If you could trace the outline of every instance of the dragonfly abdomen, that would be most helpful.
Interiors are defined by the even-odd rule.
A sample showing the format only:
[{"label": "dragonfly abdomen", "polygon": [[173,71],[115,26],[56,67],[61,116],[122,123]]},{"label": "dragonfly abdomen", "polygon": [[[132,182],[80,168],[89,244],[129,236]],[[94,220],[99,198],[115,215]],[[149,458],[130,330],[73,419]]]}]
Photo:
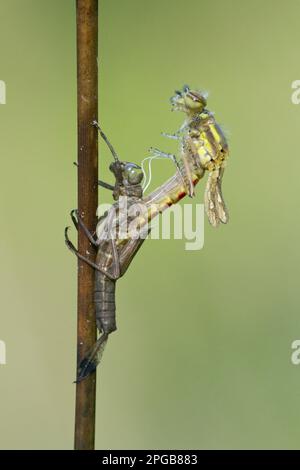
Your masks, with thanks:
[{"label": "dragonfly abdomen", "polygon": [[95,293],[94,295],[96,315],[97,328],[105,334],[109,334],[116,330],[116,315],[115,292],[115,281],[110,279],[99,271],[96,271],[95,276]]}]

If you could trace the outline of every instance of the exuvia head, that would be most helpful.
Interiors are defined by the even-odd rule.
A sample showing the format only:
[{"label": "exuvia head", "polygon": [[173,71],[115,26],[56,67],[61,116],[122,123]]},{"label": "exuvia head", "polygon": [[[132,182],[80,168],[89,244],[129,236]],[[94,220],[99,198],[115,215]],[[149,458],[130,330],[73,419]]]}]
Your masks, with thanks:
[{"label": "exuvia head", "polygon": [[135,185],[140,184],[143,178],[143,174],[142,170],[140,166],[134,163],[129,162],[125,162],[124,169],[123,173],[125,182],[126,183],[130,185]]},{"label": "exuvia head", "polygon": [[124,162],[119,160],[110,164],[110,169],[114,174],[116,178],[117,183],[122,186],[126,186],[137,185],[141,183],[143,176],[142,170],[140,166],[134,163],[130,162]]},{"label": "exuvia head", "polygon": [[182,111],[188,114],[201,113],[207,104],[206,99],[205,93],[201,92],[197,90],[191,90],[188,85],[185,85],[181,91],[175,91],[175,95],[171,97],[172,110],[177,111]]}]

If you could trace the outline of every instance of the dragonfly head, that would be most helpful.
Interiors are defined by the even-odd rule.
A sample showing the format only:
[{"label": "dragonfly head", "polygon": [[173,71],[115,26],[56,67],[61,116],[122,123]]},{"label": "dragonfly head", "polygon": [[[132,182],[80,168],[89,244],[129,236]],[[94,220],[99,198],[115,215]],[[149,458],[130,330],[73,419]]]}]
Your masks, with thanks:
[{"label": "dragonfly head", "polygon": [[118,161],[111,163],[109,168],[111,172],[115,175],[116,181],[119,185],[124,186],[140,184],[143,178],[143,175],[141,167],[131,162],[126,162],[118,160]]},{"label": "dragonfly head", "polygon": [[195,90],[191,90],[186,84],[181,91],[175,91],[175,95],[171,97],[172,110],[177,111],[182,111],[188,114],[201,113],[207,104],[205,94],[201,92]]},{"label": "dragonfly head", "polygon": [[140,166],[133,163],[128,162],[124,162],[123,178],[125,182],[126,183],[130,185],[135,185],[140,184],[143,178],[143,174],[142,170]]}]

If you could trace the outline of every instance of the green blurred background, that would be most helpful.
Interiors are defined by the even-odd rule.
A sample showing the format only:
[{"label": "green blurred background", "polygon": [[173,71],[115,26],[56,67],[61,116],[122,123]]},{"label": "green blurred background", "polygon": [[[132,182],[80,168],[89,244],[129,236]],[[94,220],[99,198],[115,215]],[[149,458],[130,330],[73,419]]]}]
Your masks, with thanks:
[{"label": "green blurred background", "polygon": [[[299,0],[233,0],[139,1],[100,1],[99,97],[101,124],[123,158],[140,162],[151,144],[173,152],[176,145],[160,136],[160,131],[174,131],[182,122],[183,115],[170,113],[169,96],[185,83],[210,91],[209,106],[228,133],[231,155],[224,181],[224,193],[231,215],[230,225],[213,230],[206,221],[204,250],[184,251],[184,240],[148,240],[117,288],[118,329],[108,345],[98,378],[96,448],[179,448],[183,449],[300,448],[300,366],[291,365],[291,342],[300,337],[299,306],[299,141],[300,107],[291,103],[291,82],[300,78],[298,46],[300,5]],[[1,139],[0,205],[1,211],[1,302],[0,339],[7,343],[7,365],[0,367],[0,449],[61,449],[73,447],[74,388],[76,328],[76,260],[64,246],[63,229],[69,222],[69,209],[76,207],[76,170],[72,163],[76,158],[76,75],[75,0],[1,0],[0,79],[7,83],[7,105],[0,105]],[[153,187],[173,172],[170,162],[155,162]],[[102,178],[111,181],[107,168],[111,156],[100,144],[100,170]],[[197,188],[194,204],[203,202],[203,182]],[[100,190],[101,201],[109,202],[109,196]]]}]

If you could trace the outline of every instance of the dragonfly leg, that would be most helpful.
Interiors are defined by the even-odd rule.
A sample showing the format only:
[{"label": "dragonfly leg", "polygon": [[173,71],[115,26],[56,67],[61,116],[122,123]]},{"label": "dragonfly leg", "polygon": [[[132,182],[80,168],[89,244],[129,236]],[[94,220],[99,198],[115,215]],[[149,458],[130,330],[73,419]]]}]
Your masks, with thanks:
[{"label": "dragonfly leg", "polygon": [[114,148],[110,142],[107,137],[104,133],[96,120],[94,120],[92,124],[93,124],[93,126],[97,128],[101,136],[107,145],[115,161],[119,161],[119,158]]},{"label": "dragonfly leg", "polygon": [[104,188],[112,191],[114,190],[114,186],[101,180],[98,180],[98,185]]},{"label": "dragonfly leg", "polygon": [[156,148],[152,148],[152,146],[149,150],[153,155],[158,157],[167,158],[171,159],[174,163],[183,181],[184,186],[185,184],[184,175],[177,159],[175,155],[173,154],[167,153],[160,150]]},{"label": "dragonfly leg", "polygon": [[164,152],[156,148],[151,147],[149,150],[153,155],[158,157],[167,158],[173,161],[178,169],[180,172],[179,163],[175,155],[170,153]]},{"label": "dragonfly leg", "polygon": [[65,227],[65,242],[67,246],[73,254],[74,254],[80,259],[88,264],[88,265],[97,270],[112,280],[116,280],[117,278],[113,275],[109,274],[108,272],[101,268],[95,263],[91,261],[87,258],[80,254],[68,237],[68,231],[69,227]]},{"label": "dragonfly leg", "polygon": [[73,209],[70,214],[73,222],[77,230],[78,230],[78,226],[80,226],[89,240],[94,246],[98,246],[98,242],[94,237],[93,235],[88,229],[85,225],[81,217],[79,216],[78,211],[79,210]]},{"label": "dragonfly leg", "polygon": [[180,140],[180,136],[177,133],[171,134],[163,132],[162,131],[161,135],[168,138],[175,140]]},{"label": "dragonfly leg", "polygon": [[168,138],[176,140],[180,140],[181,139],[181,135],[183,131],[185,131],[188,127],[188,126],[185,122],[176,132],[172,134],[163,132],[162,131],[161,135]]},{"label": "dragonfly leg", "polygon": [[78,229],[78,222],[76,218],[73,213],[76,211],[77,212],[76,210],[72,210],[70,213],[71,218],[74,225],[76,229],[77,231]]},{"label": "dragonfly leg", "polygon": [[166,158],[173,160],[176,158],[174,154],[171,154],[160,150],[160,149],[152,147],[150,147],[149,150],[153,156],[159,157]]}]

